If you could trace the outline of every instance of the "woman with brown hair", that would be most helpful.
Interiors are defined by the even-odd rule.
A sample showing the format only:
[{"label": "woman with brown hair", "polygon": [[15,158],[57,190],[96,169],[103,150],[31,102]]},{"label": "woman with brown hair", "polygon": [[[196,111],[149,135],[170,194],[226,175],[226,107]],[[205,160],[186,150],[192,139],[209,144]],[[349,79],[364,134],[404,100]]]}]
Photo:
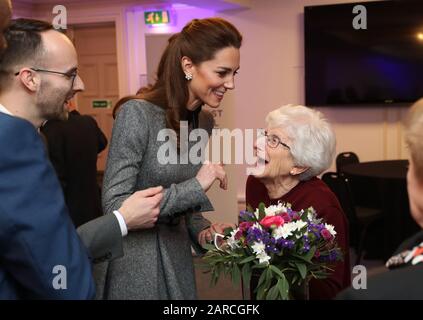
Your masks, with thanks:
[{"label": "woman with brown hair", "polygon": [[[213,116],[200,108],[205,104],[213,108],[218,107],[226,91],[234,89],[234,77],[239,67],[242,36],[232,24],[219,17],[190,21],[181,32],[172,36],[162,56],[157,73],[157,81],[148,89],[123,104],[115,121],[103,187],[103,205],[105,213],[113,213],[128,196],[136,191],[151,186],[162,185],[165,189],[158,220],[154,228],[129,233],[124,242],[125,257],[109,264],[106,281],[102,297],[108,299],[196,299],[196,291],[191,246],[198,250],[205,241],[210,240],[214,232],[222,232],[224,224],[211,224],[200,212],[214,210],[205,193],[215,180],[219,180],[221,188],[226,189],[227,182],[226,173],[221,165],[207,163],[203,165],[185,161],[195,143],[184,140],[180,133],[185,128],[189,132],[198,128],[204,129],[210,134],[213,127]],[[162,146],[171,141],[169,152],[177,155],[177,163],[166,163],[166,156],[160,152]],[[166,142],[160,140],[163,130],[170,130],[177,134]],[[207,141],[199,141],[205,147]]]}]

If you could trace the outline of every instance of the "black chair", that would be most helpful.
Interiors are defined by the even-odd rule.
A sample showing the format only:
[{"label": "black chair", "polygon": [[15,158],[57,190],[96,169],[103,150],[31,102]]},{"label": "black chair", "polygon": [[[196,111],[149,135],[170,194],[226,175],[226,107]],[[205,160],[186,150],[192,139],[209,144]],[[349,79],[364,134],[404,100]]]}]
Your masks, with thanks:
[{"label": "black chair", "polygon": [[328,172],[322,175],[322,179],[337,197],[346,215],[349,222],[349,227],[350,245],[355,249],[357,256],[355,263],[356,265],[360,264],[367,235],[368,228],[376,222],[381,220],[382,216],[382,212],[380,210],[376,209],[358,206],[355,205],[348,179],[341,174],[333,172]]},{"label": "black chair", "polygon": [[348,164],[356,163],[360,163],[359,158],[354,152],[343,152],[339,154],[338,154],[336,158],[336,169],[338,173],[342,173],[342,167]]}]

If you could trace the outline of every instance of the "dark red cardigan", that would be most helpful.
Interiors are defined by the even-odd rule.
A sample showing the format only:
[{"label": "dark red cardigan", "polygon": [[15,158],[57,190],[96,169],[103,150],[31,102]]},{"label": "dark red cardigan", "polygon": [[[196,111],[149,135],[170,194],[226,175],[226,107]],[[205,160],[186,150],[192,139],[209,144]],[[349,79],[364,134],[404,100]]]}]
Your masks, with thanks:
[{"label": "dark red cardigan", "polygon": [[247,180],[246,189],[246,204],[251,205],[254,209],[258,207],[259,203],[263,202],[266,206],[279,203],[278,201],[292,203],[292,210],[298,210],[305,209],[311,206],[316,210],[318,217],[322,218],[328,223],[335,227],[337,241],[344,254],[344,260],[335,265],[335,271],[329,278],[322,280],[313,279],[310,283],[310,299],[331,299],[339,292],[350,285],[351,281],[348,233],[348,223],[345,215],[336,197],[326,185],[326,184],[319,179],[315,177],[307,181],[302,181],[285,195],[278,199],[270,199],[266,188],[259,180],[250,175]]}]

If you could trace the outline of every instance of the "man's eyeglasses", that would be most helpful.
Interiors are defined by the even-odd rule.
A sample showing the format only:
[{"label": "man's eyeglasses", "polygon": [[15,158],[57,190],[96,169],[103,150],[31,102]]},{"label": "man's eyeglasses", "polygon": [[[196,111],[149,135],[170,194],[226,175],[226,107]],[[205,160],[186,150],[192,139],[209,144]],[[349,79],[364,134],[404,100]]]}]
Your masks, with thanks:
[{"label": "man's eyeglasses", "polygon": [[287,149],[290,150],[290,148],[287,144],[283,143],[279,137],[275,135],[270,134],[270,136],[267,132],[267,131],[260,130],[259,134],[262,136],[266,137],[266,141],[267,145],[271,148],[276,148],[280,145],[281,145]]},{"label": "man's eyeglasses", "polygon": [[[61,72],[43,69],[35,68],[28,68],[30,69],[37,72],[44,72],[48,73],[57,74],[64,76],[68,79],[72,81],[72,85],[71,88],[73,88],[74,83],[75,79],[78,74],[78,70],[77,69],[73,69],[67,72]],[[14,74],[15,76],[19,75],[20,71],[19,71]]]}]

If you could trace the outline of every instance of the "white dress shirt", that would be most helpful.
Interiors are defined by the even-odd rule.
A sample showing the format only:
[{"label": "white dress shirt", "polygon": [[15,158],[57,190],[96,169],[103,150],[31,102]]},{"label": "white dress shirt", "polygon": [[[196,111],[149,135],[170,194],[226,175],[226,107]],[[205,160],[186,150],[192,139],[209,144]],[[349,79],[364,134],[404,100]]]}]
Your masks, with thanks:
[{"label": "white dress shirt", "polygon": [[13,114],[1,104],[0,105],[0,112],[13,116]]}]

